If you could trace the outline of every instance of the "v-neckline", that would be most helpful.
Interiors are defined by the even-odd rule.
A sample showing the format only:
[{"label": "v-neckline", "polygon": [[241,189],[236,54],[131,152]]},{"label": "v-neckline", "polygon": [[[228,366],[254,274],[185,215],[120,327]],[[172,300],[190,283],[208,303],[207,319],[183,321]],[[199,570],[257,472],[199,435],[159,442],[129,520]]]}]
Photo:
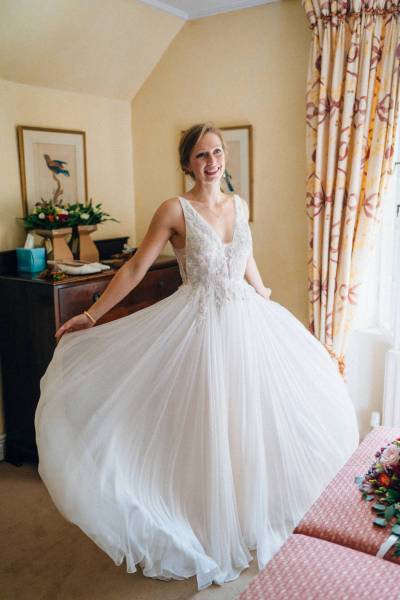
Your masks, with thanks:
[{"label": "v-neckline", "polygon": [[223,246],[229,246],[233,244],[235,237],[237,226],[237,218],[238,220],[237,209],[236,196],[234,193],[233,197],[234,211],[234,224],[233,229],[232,238],[230,242],[224,242],[211,224],[194,208],[189,200],[182,196],[180,196],[189,206],[199,218],[203,222],[206,224],[206,225]]}]

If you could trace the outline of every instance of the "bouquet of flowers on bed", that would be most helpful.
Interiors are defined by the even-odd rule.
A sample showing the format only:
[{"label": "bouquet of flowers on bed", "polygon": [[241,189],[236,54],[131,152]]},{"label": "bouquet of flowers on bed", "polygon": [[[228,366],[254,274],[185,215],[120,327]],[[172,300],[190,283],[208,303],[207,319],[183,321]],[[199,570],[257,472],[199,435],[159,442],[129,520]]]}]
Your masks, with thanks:
[{"label": "bouquet of flowers on bed", "polygon": [[375,455],[375,461],[364,476],[356,477],[356,481],[362,494],[362,497],[367,501],[375,501],[372,507],[376,515],[373,520],[373,524],[380,527],[392,526],[391,534],[398,537],[394,545],[395,549],[394,556],[400,556],[400,437],[379,450]]}]

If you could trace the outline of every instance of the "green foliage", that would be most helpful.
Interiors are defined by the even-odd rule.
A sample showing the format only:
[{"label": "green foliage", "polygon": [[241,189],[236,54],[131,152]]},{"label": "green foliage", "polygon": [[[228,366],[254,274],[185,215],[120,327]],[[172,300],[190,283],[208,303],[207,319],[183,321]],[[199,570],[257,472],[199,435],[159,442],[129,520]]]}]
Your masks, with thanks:
[{"label": "green foliage", "polygon": [[119,222],[101,209],[101,204],[94,205],[91,198],[88,204],[80,203],[69,204],[65,207],[62,203],[56,203],[52,200],[46,201],[42,198],[41,202],[36,204],[32,213],[22,218],[23,224],[27,230],[38,229],[55,229],[65,227],[73,227],[79,225],[96,225],[108,221],[112,221]]},{"label": "green foliage", "polygon": [[384,514],[384,518],[385,518],[387,522],[389,522],[391,521],[395,514],[395,506],[396,505],[392,504],[385,509]]},{"label": "green foliage", "polygon": [[109,221],[119,222],[101,209],[101,204],[92,205],[94,204],[91,198],[88,204],[78,203],[68,205],[67,208],[69,212],[71,225],[73,226],[82,225],[94,225]]},{"label": "green foliage", "polygon": [[372,505],[372,509],[373,509],[379,512],[384,512],[386,508],[386,505],[379,503]]},{"label": "green foliage", "polygon": [[382,518],[378,517],[373,520],[373,524],[378,526],[381,527],[386,527],[387,523],[385,519],[386,518]]}]

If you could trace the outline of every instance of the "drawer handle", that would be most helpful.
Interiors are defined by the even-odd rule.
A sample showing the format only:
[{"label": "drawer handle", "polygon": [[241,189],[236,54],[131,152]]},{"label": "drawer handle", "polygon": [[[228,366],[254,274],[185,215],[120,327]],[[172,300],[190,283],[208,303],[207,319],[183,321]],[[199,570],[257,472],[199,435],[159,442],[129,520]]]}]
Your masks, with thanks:
[{"label": "drawer handle", "polygon": [[95,292],[93,295],[93,302],[95,302],[99,299],[101,295],[100,292]]},{"label": "drawer handle", "polygon": [[158,287],[163,288],[165,285],[165,281],[163,280],[159,280],[158,283]]}]

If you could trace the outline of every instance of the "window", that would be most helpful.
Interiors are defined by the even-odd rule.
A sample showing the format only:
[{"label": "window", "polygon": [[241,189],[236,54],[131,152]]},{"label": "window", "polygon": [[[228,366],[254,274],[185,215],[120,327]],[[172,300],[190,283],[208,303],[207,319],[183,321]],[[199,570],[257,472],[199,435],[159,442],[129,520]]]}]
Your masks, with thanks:
[{"label": "window", "polygon": [[372,417],[383,413],[383,424],[389,426],[400,425],[400,242],[400,192],[400,144],[398,144],[394,169],[383,202],[383,208],[380,223],[376,229],[374,250],[368,261],[368,266],[353,330],[349,337],[349,342],[346,351],[346,370],[349,392],[352,399],[358,416],[361,438],[370,430]]},{"label": "window", "polygon": [[[383,208],[380,222],[375,232],[374,249],[367,269],[365,282],[362,289],[358,313],[356,317],[354,329],[366,331],[367,330],[388,335],[395,337],[396,323],[400,321],[396,314],[400,309],[400,174],[400,160],[397,160],[383,202]],[[397,337],[400,344],[400,330]]]}]

